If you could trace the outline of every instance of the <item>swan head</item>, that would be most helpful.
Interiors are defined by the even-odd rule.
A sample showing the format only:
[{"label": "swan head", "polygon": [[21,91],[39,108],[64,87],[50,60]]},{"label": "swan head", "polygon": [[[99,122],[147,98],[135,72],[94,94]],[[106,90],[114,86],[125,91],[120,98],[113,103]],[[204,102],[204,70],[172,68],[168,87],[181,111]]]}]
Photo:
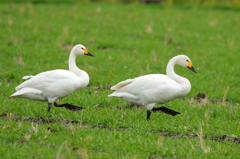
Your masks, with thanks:
[{"label": "swan head", "polygon": [[176,64],[178,64],[189,69],[194,72],[197,73],[193,66],[191,61],[190,58],[184,55],[179,55],[177,56],[176,57]]},{"label": "swan head", "polygon": [[88,51],[84,45],[78,44],[73,47],[71,52],[75,54],[76,55],[81,55],[94,56],[94,55],[89,52]]}]

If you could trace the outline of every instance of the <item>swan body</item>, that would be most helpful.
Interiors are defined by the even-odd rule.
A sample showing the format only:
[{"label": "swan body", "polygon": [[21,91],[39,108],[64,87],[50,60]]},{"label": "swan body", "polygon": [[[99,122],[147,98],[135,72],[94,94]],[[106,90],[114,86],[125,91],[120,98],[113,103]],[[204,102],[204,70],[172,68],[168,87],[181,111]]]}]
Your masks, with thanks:
[{"label": "swan body", "polygon": [[65,70],[61,69],[53,70],[40,73],[34,76],[24,76],[23,79],[29,79],[16,87],[16,92],[8,98],[26,98],[30,100],[34,100],[48,102],[48,111],[50,111],[52,103],[58,107],[65,107],[71,110],[76,110],[83,109],[83,107],[78,107],[70,104],[66,104],[58,105],[57,103],[57,99],[62,98],[68,96],[78,90],[87,86],[89,82],[89,76],[85,71],[81,70],[77,67],[75,61],[77,55],[83,55],[94,56],[90,53],[89,53],[83,45],[77,44],[79,45],[74,46],[70,53],[69,60],[69,70]]},{"label": "swan body", "polygon": [[191,60],[187,56],[183,55],[179,55],[172,58],[169,62],[166,69],[167,75],[161,74],[152,74],[146,75],[123,81],[114,86],[110,89],[116,91],[109,95],[111,97],[117,97],[121,98],[126,101],[132,103],[145,106],[147,109],[147,120],[149,120],[151,112],[152,111],[160,110],[168,114],[175,115],[180,113],[165,107],[155,108],[153,107],[157,104],[163,104],[180,97],[182,97],[189,93],[191,89],[191,85],[188,79],[185,78],[178,75],[174,72],[174,66],[177,64],[182,66],[188,68],[193,71],[196,72],[192,65]]}]

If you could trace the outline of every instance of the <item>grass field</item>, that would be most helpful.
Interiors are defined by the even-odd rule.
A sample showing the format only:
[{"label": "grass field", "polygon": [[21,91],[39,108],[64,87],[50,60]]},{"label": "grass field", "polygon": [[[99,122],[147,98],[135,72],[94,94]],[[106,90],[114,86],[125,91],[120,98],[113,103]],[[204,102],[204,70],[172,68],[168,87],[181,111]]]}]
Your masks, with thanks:
[{"label": "grass field", "polygon": [[[240,157],[240,112],[239,108],[240,68],[239,62],[240,56],[240,10],[222,7],[172,6],[129,4],[77,2],[69,4],[65,3],[61,4],[1,3],[0,8],[0,96],[1,105],[0,110],[0,158],[105,158],[209,158],[229,158],[236,159]],[[146,107],[135,107],[120,99],[106,97],[112,92],[108,87],[123,80],[151,73],[164,73],[168,60],[177,54],[184,54],[190,57],[198,74],[176,65],[175,72],[191,80],[192,90],[184,99],[174,100],[164,105],[182,113],[174,117],[161,113],[153,113],[150,121],[146,121]],[[50,113],[47,113],[47,103],[32,101],[25,99],[8,99],[16,86],[23,82],[22,77],[26,75],[34,75],[44,71],[56,69],[68,69],[68,57],[70,51],[74,44],[84,44],[95,57],[77,57],[77,65],[88,73],[90,77],[90,83],[88,87],[60,100],[61,103],[68,102],[87,108],[76,113],[62,108],[53,107]],[[205,103],[194,100],[195,95],[203,91],[209,100]]]}]

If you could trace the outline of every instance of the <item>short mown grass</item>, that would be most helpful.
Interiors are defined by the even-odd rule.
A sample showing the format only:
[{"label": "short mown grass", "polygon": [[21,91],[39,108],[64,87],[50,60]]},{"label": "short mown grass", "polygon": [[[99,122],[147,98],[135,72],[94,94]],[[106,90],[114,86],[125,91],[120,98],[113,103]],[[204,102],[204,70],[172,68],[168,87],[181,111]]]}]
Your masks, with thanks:
[{"label": "short mown grass", "polygon": [[[1,3],[0,8],[0,90],[0,116],[0,154],[1,158],[161,158],[239,158],[240,115],[239,107],[240,99],[239,95],[240,45],[240,9],[223,9],[215,7],[185,6],[175,6],[128,4],[82,2],[76,3],[43,4],[21,3]],[[142,107],[130,107],[128,103],[120,99],[106,97],[112,92],[109,87],[123,80],[151,73],[164,73],[168,60],[177,54],[184,54],[190,57],[198,74],[193,73],[185,68],[176,66],[175,71],[190,80],[192,85],[192,90],[184,99],[180,99],[169,102],[166,106],[182,113],[174,117],[161,113],[153,113],[150,121],[146,121],[146,109]],[[76,113],[62,108],[53,107],[50,113],[47,113],[47,103],[32,101],[25,99],[8,99],[16,86],[23,82],[22,77],[26,75],[35,75],[41,72],[54,69],[68,69],[68,58],[70,50],[74,45],[79,43],[84,44],[95,57],[77,57],[77,65],[88,73],[91,79],[89,86],[61,100],[62,103],[69,102],[87,108]],[[200,92],[205,92],[209,101],[205,102],[199,102],[193,98]]]}]

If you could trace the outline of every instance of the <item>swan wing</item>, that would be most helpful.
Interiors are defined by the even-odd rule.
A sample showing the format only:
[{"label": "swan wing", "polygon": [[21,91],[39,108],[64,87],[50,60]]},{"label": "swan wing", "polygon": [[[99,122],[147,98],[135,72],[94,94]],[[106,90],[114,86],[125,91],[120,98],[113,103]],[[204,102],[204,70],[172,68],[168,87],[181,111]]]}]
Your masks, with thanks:
[{"label": "swan wing", "polygon": [[133,82],[135,80],[133,79],[129,79],[124,81],[118,83],[118,84],[115,85],[110,88],[112,90],[118,90],[127,85]]},{"label": "swan wing", "polygon": [[23,87],[29,87],[34,88],[41,89],[44,87],[49,87],[53,88],[55,86],[61,87],[62,86],[71,85],[68,87],[71,87],[73,85],[79,85],[78,82],[81,83],[80,79],[77,75],[72,72],[65,70],[55,70],[51,71],[48,71],[40,73],[35,76],[23,76],[26,78],[30,78],[30,79],[24,82],[17,87],[16,86],[16,90],[17,90]]},{"label": "swan wing", "polygon": [[43,96],[53,99],[58,98],[62,98],[67,96],[71,94],[81,88],[86,86],[87,85],[89,81],[87,80],[82,79],[74,73],[67,70],[51,70],[53,71],[48,71],[40,73],[26,81],[16,87],[17,92],[18,91],[24,88],[30,88],[42,91]]},{"label": "swan wing", "polygon": [[166,75],[158,74],[150,74],[152,75],[147,75],[138,77],[133,79],[129,79],[118,83],[118,84],[111,87],[111,90],[115,90],[117,92],[124,91],[128,92],[132,92],[133,90],[140,91],[147,90],[151,90],[155,88],[160,85],[165,84],[166,84],[169,79],[172,83],[172,80],[168,78],[167,77]]}]

